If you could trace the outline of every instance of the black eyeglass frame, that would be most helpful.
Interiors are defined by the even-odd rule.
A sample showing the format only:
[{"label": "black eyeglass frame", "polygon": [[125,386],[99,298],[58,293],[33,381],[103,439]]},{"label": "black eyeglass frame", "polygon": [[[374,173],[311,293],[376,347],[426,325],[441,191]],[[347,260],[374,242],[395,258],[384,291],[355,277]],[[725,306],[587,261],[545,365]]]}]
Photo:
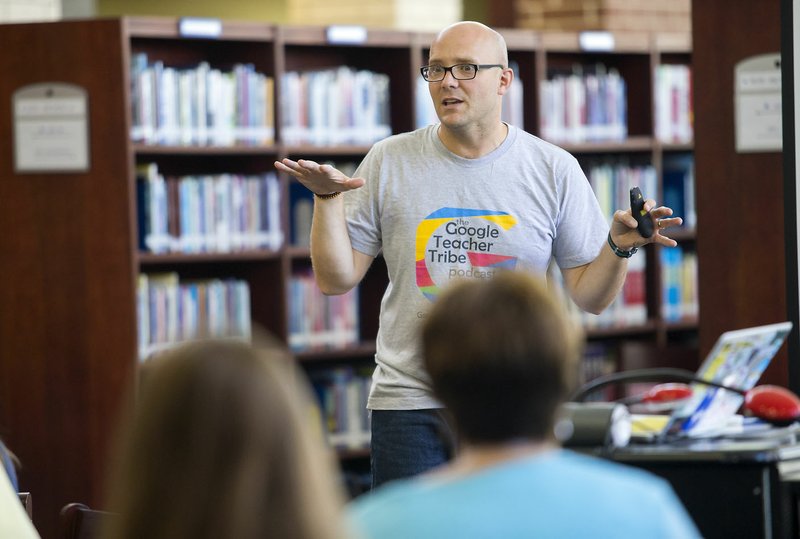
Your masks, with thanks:
[{"label": "black eyeglass frame", "polygon": [[[448,72],[457,80],[473,80],[481,69],[496,68],[494,67],[505,69],[505,66],[501,64],[483,64],[459,63],[448,67],[444,66],[436,66],[428,65],[420,67],[420,72],[424,80],[428,82],[439,82],[445,78]],[[453,69],[460,66],[465,66],[467,65],[472,66],[474,70],[473,76],[468,78],[461,78],[456,75]],[[425,72],[432,67],[442,68],[444,72],[441,79],[437,79],[433,80],[429,79]]]}]

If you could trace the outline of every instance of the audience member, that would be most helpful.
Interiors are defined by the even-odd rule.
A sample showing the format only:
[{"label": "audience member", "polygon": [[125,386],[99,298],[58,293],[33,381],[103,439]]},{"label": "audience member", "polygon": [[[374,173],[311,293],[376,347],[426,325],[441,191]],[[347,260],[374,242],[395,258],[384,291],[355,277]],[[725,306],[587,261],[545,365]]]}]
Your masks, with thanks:
[{"label": "audience member", "polygon": [[448,288],[434,305],[422,329],[423,358],[435,393],[453,416],[460,445],[457,457],[441,468],[420,477],[397,481],[356,500],[350,509],[354,526],[369,539],[517,538],[544,537],[600,538],[605,537],[690,538],[700,534],[667,482],[643,471],[558,448],[552,434],[558,407],[575,383],[582,342],[580,330],[569,321],[561,304],[538,278],[519,272],[505,272],[488,281],[472,280],[459,282]]},{"label": "audience member", "polygon": [[246,345],[228,342],[202,342],[188,345],[146,363],[133,419],[122,441],[110,489],[110,511],[117,513],[108,535],[116,539],[234,538],[329,539],[350,537],[344,531],[341,510],[343,500],[333,478],[331,455],[324,453],[321,430],[316,438],[310,427],[313,423],[309,394],[298,373],[292,371],[283,351],[262,352]]}]

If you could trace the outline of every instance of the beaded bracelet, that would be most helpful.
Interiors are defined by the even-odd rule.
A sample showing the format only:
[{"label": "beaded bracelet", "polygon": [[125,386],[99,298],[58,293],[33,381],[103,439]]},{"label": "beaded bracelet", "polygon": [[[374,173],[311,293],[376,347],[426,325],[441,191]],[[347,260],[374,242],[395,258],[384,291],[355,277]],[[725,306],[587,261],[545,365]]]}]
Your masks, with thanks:
[{"label": "beaded bracelet", "polygon": [[340,192],[332,192],[334,193],[324,194],[320,194],[314,193],[314,196],[320,199],[325,200],[332,199],[340,195],[342,193]]}]

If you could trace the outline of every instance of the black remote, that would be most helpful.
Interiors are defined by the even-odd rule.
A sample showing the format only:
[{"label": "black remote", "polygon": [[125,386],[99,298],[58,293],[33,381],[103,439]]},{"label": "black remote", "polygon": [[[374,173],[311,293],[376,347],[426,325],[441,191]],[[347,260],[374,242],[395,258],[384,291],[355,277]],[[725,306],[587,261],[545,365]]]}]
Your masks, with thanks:
[{"label": "black remote", "polygon": [[644,210],[644,206],[645,200],[638,186],[634,186],[630,191],[630,196],[631,212],[638,225],[637,229],[642,237],[649,238],[654,234],[654,227],[650,212]]}]

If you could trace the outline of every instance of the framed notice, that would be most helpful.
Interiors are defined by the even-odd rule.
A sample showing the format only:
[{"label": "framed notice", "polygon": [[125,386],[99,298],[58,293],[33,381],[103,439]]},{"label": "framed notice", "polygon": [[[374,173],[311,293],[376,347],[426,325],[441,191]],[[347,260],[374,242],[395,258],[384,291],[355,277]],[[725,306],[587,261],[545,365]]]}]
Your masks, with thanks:
[{"label": "framed notice", "polygon": [[53,82],[29,85],[18,89],[12,96],[14,142],[14,165],[16,173],[30,173],[39,172],[62,173],[87,172],[89,168],[88,116],[87,93],[84,88],[71,84]]},{"label": "framed notice", "polygon": [[782,85],[780,53],[774,53],[755,56],[740,61],[735,68],[735,97],[736,151],[740,153],[751,152],[781,152],[783,139],[782,128]]}]

